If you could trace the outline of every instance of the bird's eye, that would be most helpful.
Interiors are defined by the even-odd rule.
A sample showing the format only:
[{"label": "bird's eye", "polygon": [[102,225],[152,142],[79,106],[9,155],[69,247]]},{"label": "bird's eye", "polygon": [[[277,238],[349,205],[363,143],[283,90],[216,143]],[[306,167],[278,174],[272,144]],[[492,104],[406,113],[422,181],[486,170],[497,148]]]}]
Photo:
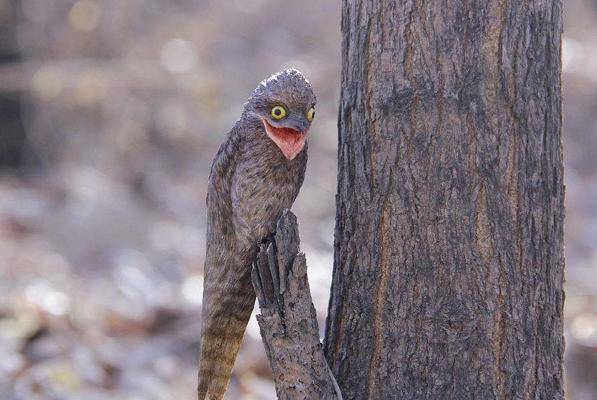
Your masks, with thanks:
[{"label": "bird's eye", "polygon": [[279,120],[283,119],[286,115],[287,113],[284,107],[280,106],[276,106],[271,109],[271,115],[274,119]]},{"label": "bird's eye", "polygon": [[308,121],[312,121],[314,119],[315,113],[315,108],[313,107],[308,111],[307,116]]}]

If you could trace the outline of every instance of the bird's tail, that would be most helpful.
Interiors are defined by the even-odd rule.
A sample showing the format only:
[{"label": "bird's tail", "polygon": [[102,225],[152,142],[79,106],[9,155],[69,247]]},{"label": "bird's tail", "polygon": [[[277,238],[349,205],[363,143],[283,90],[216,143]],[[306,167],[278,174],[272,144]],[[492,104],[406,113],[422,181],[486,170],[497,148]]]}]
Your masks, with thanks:
[{"label": "bird's tail", "polygon": [[249,274],[241,279],[231,281],[218,279],[215,284],[204,287],[201,347],[200,355],[198,396],[198,400],[218,400],[222,399],[226,390],[234,363],[249,319],[255,303],[255,296]]}]

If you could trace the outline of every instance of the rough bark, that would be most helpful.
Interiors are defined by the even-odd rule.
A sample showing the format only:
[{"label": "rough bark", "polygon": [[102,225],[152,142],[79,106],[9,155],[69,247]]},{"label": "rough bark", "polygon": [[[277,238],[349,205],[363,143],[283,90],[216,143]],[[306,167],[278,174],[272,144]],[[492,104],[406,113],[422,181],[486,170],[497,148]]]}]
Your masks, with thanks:
[{"label": "rough bark", "polygon": [[339,167],[334,270],[325,341],[326,356],[345,399],[563,399],[562,360],[563,342],[563,177],[561,131],[560,48],[562,25],[562,1],[432,1],[344,0],[342,7],[342,86],[339,121]]},{"label": "rough bark", "polygon": [[278,399],[341,399],[338,387],[323,355],[323,348],[320,342],[318,325],[307,278],[307,267],[304,254],[299,252],[299,239],[296,218],[290,211],[286,210],[278,223],[275,237],[262,245],[252,271],[252,280],[259,303],[261,313],[257,318],[268,358],[273,372]]}]

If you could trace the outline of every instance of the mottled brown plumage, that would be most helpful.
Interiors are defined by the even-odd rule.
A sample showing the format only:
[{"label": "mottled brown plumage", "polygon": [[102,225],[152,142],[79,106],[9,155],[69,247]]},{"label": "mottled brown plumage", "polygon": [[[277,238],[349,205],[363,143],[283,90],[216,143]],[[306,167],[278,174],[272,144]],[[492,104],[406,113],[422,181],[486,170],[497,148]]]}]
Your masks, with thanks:
[{"label": "mottled brown plumage", "polygon": [[[291,207],[303,182],[307,159],[306,139],[310,125],[307,114],[315,104],[315,97],[308,81],[297,70],[284,70],[261,82],[245,105],[242,115],[229,134],[216,155],[211,168],[207,200],[208,224],[202,318],[202,330],[198,398],[216,400],[223,397],[242,338],[255,301],[255,296],[250,278],[251,266],[259,243],[274,232],[276,223],[283,210]],[[283,106],[287,112],[283,119],[273,118],[272,107]]]}]

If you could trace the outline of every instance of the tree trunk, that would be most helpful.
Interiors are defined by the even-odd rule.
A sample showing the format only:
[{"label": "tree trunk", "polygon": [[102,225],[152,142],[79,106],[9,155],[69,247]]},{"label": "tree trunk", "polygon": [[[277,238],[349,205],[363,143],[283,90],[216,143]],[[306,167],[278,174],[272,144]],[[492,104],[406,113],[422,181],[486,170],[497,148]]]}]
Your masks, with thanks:
[{"label": "tree trunk", "polygon": [[325,342],[325,353],[345,399],[563,399],[562,359],[563,349],[563,202],[564,194],[561,135],[560,48],[562,25],[562,1],[434,1],[344,0],[342,8],[342,88],[339,121],[339,167],[334,271]]},{"label": "tree trunk", "polygon": [[319,337],[318,325],[307,278],[307,267],[304,254],[299,253],[299,240],[296,216],[286,209],[278,222],[275,237],[262,245],[252,269],[252,281],[259,303],[261,314],[257,316],[263,341],[273,374],[278,400],[302,400],[307,399],[330,400],[342,400],[341,393],[325,359]]},{"label": "tree trunk", "polygon": [[[25,146],[25,131],[21,116],[21,98],[22,94],[18,91],[5,91],[0,86],[0,169],[9,168],[17,168],[21,166],[23,159],[23,150]],[[0,68],[7,66],[16,66],[20,59],[17,39],[18,11],[21,1],[11,0],[0,5]]]}]

